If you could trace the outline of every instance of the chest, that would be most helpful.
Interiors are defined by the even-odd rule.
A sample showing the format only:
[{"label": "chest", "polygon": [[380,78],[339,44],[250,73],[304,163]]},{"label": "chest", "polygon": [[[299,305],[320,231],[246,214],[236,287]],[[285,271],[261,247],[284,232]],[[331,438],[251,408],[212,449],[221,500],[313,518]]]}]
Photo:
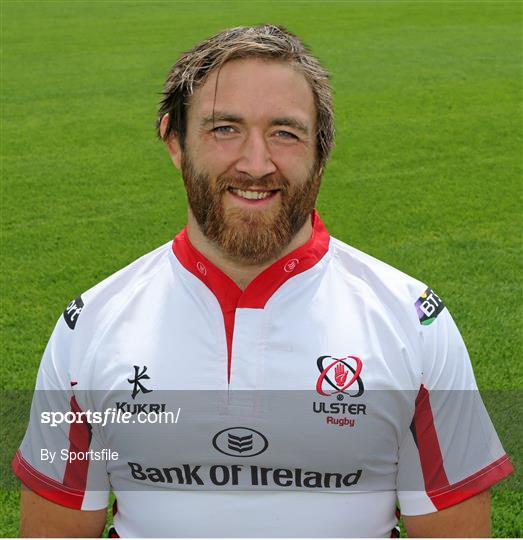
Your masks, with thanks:
[{"label": "chest", "polygon": [[[416,351],[398,319],[372,297],[363,297],[360,292],[324,282],[315,290],[291,287],[278,293],[263,309],[237,308],[225,314],[213,294],[205,288],[188,293],[184,290],[172,291],[157,301],[139,298],[114,323],[96,352],[95,367],[91,374],[92,387],[135,392],[144,385],[154,390],[301,391],[318,391],[320,395],[337,393],[340,389],[354,395],[363,386],[368,389],[416,389],[419,385],[416,372]],[[128,379],[134,380],[132,390]]]},{"label": "chest", "polygon": [[[409,425],[415,396],[404,388],[410,384],[409,355],[413,354],[401,332],[372,303],[362,302],[358,295],[338,289],[318,291],[307,296],[291,290],[262,309],[237,309],[229,328],[218,304],[209,296],[172,298],[163,305],[161,317],[146,303],[113,330],[111,339],[99,347],[97,361],[99,381],[112,381],[109,390],[96,394],[95,409],[113,409],[129,415],[130,423],[114,422],[101,429],[100,436],[107,446],[118,451],[122,459],[112,465],[114,477],[124,482],[167,485],[181,489],[309,489],[350,490],[356,485],[376,489],[394,485],[398,446]],[[172,415],[160,422],[161,413]]]}]

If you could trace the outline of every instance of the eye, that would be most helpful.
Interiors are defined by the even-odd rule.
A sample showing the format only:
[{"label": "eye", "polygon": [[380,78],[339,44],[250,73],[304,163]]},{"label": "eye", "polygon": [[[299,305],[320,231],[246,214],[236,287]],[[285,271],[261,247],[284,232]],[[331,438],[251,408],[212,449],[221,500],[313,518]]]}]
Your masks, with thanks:
[{"label": "eye", "polygon": [[221,126],[217,126],[211,129],[211,132],[218,134],[231,134],[235,132],[235,130],[233,126],[228,125],[225,125]]},{"label": "eye", "polygon": [[276,136],[283,139],[296,140],[298,140],[298,137],[294,134],[288,131],[284,130],[279,130],[275,132]]}]

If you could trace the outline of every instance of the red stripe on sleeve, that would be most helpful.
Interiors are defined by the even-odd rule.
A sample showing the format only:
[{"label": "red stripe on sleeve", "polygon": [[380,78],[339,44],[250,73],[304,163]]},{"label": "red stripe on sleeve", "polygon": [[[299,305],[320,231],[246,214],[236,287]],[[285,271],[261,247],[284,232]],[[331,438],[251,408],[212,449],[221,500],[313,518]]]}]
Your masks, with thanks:
[{"label": "red stripe on sleeve", "polygon": [[438,511],[459,503],[480,493],[506,477],[514,471],[507,454],[467,478],[453,484],[449,483],[444,467],[443,459],[434,423],[430,402],[429,393],[426,388],[422,385],[416,399],[414,416],[415,438],[419,453],[425,488],[427,494]]},{"label": "red stripe on sleeve", "polygon": [[449,507],[464,501],[488,489],[493,485],[510,475],[514,470],[512,465],[508,456],[505,455],[472,475],[454,484],[427,493],[431,500],[438,510],[442,510]]},{"label": "red stripe on sleeve", "polygon": [[43,474],[30,465],[23,457],[18,449],[12,461],[12,468],[14,473],[26,487],[40,496],[54,503],[74,509],[80,510],[81,508],[84,496],[84,491],[65,486]]},{"label": "red stripe on sleeve", "polygon": [[[89,456],[82,459],[67,460],[63,481],[64,485],[71,488],[85,492],[86,485],[89,466]],[[70,426],[69,438],[70,444],[69,449],[69,453],[88,452],[91,442],[91,425],[83,418],[81,422],[73,422]],[[74,396],[70,400],[72,412],[78,413],[82,412]]]},{"label": "red stripe on sleeve", "polygon": [[429,393],[425,387],[421,385],[415,404],[414,422],[416,434],[416,438],[424,480],[425,488],[427,493],[440,489],[446,489],[449,485],[448,479],[444,468],[442,455],[439,442],[434,424],[433,416],[430,403]]}]

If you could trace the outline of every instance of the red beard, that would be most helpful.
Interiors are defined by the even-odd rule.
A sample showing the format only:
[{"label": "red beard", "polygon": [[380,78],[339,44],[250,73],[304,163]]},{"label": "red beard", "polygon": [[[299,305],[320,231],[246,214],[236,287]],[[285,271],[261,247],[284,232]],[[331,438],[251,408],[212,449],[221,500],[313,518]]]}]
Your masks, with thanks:
[{"label": "red beard", "polygon": [[269,211],[251,211],[247,209],[237,208],[224,209],[223,200],[228,188],[232,186],[244,190],[253,185],[253,179],[245,174],[232,177],[218,176],[214,187],[209,176],[198,172],[185,152],[182,161],[181,168],[190,208],[203,234],[213,243],[219,247],[229,259],[249,264],[262,264],[276,259],[303,226],[310,215],[315,205],[321,181],[321,177],[316,172],[316,167],[311,170],[306,180],[293,187],[282,176],[270,175],[255,180],[256,186],[265,189],[279,189],[280,204]]}]

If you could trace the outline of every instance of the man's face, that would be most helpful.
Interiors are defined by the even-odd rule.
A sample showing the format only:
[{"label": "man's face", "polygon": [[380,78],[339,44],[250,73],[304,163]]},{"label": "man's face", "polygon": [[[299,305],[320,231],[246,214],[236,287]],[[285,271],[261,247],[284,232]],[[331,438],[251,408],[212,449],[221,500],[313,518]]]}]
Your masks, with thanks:
[{"label": "man's face", "polygon": [[203,86],[196,90],[189,102],[185,145],[181,157],[181,168],[191,210],[204,235],[230,259],[249,264],[259,264],[275,259],[288,244],[308,219],[316,201],[320,180],[316,164],[316,111],[312,92],[305,78],[290,65],[275,61],[248,59],[231,61],[211,74]]}]

